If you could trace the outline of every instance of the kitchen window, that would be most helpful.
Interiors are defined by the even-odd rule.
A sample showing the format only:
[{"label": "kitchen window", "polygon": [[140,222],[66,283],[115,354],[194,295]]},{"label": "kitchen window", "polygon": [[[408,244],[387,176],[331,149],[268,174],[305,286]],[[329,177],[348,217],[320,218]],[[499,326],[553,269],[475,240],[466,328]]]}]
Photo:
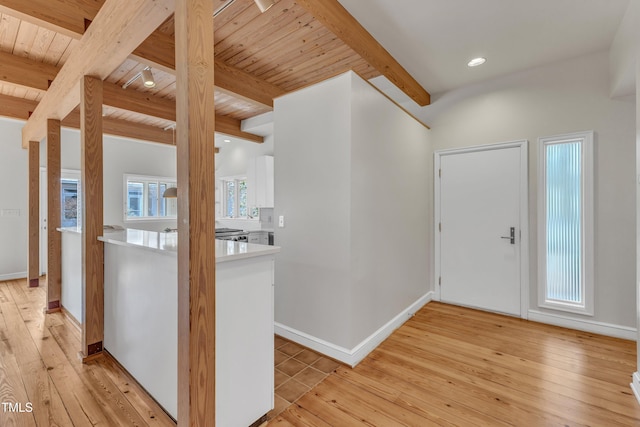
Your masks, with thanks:
[{"label": "kitchen window", "polygon": [[166,189],[172,187],[176,187],[176,178],[143,176],[125,175],[124,184],[124,193],[125,197],[124,204],[125,208],[124,217],[125,221],[138,220],[144,220],[173,219],[177,217],[177,198],[164,198],[163,195]]},{"label": "kitchen window", "polygon": [[228,177],[221,179],[222,197],[222,216],[225,218],[257,218],[258,214],[258,208],[249,208],[247,201],[247,181],[246,177]]},{"label": "kitchen window", "polygon": [[539,306],[588,315],[593,315],[593,296],[594,292],[593,267],[593,237],[594,233],[593,218],[593,132],[583,132],[571,134],[539,138],[539,217],[539,279],[541,283],[539,294]]}]

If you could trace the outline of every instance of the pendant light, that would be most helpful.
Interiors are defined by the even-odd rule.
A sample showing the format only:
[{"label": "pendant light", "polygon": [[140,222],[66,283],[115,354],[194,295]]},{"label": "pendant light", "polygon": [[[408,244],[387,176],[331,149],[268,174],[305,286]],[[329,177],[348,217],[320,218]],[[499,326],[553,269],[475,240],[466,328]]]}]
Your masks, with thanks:
[{"label": "pendant light", "polygon": [[177,198],[177,188],[175,187],[170,187],[166,189],[163,194],[163,198]]}]

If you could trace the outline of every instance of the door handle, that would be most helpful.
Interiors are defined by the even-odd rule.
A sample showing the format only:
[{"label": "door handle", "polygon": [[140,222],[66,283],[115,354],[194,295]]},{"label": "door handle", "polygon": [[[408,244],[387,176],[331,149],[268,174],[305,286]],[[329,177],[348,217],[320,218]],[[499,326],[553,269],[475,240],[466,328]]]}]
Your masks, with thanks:
[{"label": "door handle", "polygon": [[515,244],[515,227],[510,227],[510,236],[501,236],[501,239],[508,239],[510,240],[510,244]]}]

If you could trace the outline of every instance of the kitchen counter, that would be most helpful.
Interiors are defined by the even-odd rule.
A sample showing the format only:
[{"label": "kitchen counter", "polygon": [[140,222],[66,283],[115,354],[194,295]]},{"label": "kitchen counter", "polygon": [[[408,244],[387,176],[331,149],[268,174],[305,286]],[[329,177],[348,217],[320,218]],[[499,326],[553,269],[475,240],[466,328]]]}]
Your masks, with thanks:
[{"label": "kitchen counter", "polygon": [[[104,235],[98,238],[101,241],[115,245],[139,248],[171,256],[177,256],[178,240],[177,232],[158,232],[134,229],[125,229],[127,230],[109,231],[105,231]],[[215,250],[217,263],[232,261],[248,258],[273,254],[280,252],[280,248],[275,246],[269,246],[230,241],[216,240]]]},{"label": "kitchen counter", "polygon": [[[176,418],[178,393],[177,372],[178,337],[178,264],[177,260],[178,234],[174,232],[158,232],[129,229],[116,231],[107,231],[98,239],[104,242],[104,347],[151,395],[172,417]],[[216,306],[216,425],[228,427],[245,427],[252,424],[274,407],[274,335],[273,302],[275,257],[280,248],[241,242],[215,240],[216,284],[215,290]]]}]

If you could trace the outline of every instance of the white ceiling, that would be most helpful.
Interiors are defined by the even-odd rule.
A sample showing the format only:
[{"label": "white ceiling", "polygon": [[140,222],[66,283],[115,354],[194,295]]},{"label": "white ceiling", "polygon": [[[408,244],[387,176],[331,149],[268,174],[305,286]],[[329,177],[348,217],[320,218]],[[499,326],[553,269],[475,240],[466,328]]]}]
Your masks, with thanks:
[{"label": "white ceiling", "polygon": [[[529,68],[608,49],[611,44],[630,0],[339,0],[342,5],[392,54],[423,87],[433,95],[469,84]],[[488,58],[486,64],[475,68],[466,67],[467,62],[478,55]]]}]

